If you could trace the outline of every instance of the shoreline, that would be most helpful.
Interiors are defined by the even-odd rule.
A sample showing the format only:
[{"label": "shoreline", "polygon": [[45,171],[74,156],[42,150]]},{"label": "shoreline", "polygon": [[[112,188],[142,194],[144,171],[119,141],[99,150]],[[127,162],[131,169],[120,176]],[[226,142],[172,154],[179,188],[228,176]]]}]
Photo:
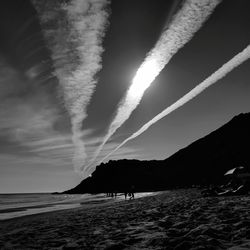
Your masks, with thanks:
[{"label": "shoreline", "polygon": [[194,189],[180,190],[164,191],[154,195],[140,198],[134,200],[109,203],[87,207],[82,207],[60,211],[33,215],[2,221],[0,227],[2,233],[0,237],[0,248],[9,249],[87,249],[176,249],[231,249],[250,248],[250,213],[249,209],[250,201],[250,196],[218,197],[202,197],[199,191]]},{"label": "shoreline", "polygon": [[[80,198],[72,201],[58,202],[38,205],[30,206],[18,207],[12,208],[8,208],[0,210],[0,222],[1,222],[14,219],[15,220],[19,218],[24,217],[43,214],[69,210],[74,209],[83,209],[95,207],[100,206],[104,206],[108,204],[125,201],[124,199],[118,197],[119,196],[123,197],[123,194],[119,194],[116,198],[106,197],[106,195],[102,193],[99,194],[90,196],[89,195],[88,199],[82,199]],[[142,193],[137,193],[137,199],[148,196],[157,194],[160,192],[140,192]],[[13,216],[14,217],[6,218],[1,218],[1,214],[11,215]],[[19,213],[17,212],[22,212],[25,214],[15,215],[14,216],[11,214],[15,213]],[[42,211],[38,209],[43,209],[44,207],[45,211]],[[59,206],[64,206],[64,209],[63,207],[61,208],[57,206]],[[31,211],[34,209],[36,211]],[[70,206],[71,204],[71,207],[67,207]]]}]

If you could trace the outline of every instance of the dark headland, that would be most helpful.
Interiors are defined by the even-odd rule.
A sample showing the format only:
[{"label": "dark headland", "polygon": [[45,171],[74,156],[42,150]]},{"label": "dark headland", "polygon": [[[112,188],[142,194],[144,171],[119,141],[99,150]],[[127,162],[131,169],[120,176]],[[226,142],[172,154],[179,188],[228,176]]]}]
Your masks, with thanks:
[{"label": "dark headland", "polygon": [[98,166],[91,176],[83,180],[79,185],[72,189],[63,193],[91,193],[108,192],[112,191],[121,192],[128,189],[133,185],[136,191],[155,191],[178,188],[185,188],[194,186],[203,186],[220,182],[225,172],[230,169],[240,166],[244,166],[249,173],[250,167],[250,153],[249,149],[250,139],[250,113],[245,113],[236,116],[226,124],[204,137],[196,141],[164,160],[138,161],[140,160],[126,160],[110,161],[105,164],[103,163]]}]

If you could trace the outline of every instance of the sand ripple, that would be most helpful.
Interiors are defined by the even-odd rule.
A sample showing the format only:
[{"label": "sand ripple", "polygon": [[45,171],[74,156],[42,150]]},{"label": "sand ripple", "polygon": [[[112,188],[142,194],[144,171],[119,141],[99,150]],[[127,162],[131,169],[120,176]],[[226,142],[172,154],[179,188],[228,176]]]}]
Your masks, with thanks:
[{"label": "sand ripple", "polygon": [[1,222],[0,249],[7,249],[130,249],[219,249],[228,249],[232,250],[241,249],[250,249],[250,196],[222,197],[202,197],[198,190],[180,190],[178,191],[167,191],[154,196],[137,199],[133,201],[120,201],[113,204],[105,204],[101,206],[89,208],[81,208],[25,217]]}]

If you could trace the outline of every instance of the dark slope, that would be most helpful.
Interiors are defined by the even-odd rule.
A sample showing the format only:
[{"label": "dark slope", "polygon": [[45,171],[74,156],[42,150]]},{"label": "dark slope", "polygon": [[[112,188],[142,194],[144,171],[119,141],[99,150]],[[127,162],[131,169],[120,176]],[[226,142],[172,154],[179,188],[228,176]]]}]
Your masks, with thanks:
[{"label": "dark slope", "polygon": [[228,169],[241,165],[245,165],[246,169],[250,167],[250,113],[238,115],[226,124],[208,135],[196,141],[163,161],[158,161],[154,160],[150,161],[126,160],[110,161],[108,163],[99,165],[90,178],[83,180],[78,186],[65,192],[69,193],[101,192],[114,191],[123,191],[134,185],[137,191],[150,191],[157,190],[180,187],[185,187],[197,184],[205,184],[218,181]]}]

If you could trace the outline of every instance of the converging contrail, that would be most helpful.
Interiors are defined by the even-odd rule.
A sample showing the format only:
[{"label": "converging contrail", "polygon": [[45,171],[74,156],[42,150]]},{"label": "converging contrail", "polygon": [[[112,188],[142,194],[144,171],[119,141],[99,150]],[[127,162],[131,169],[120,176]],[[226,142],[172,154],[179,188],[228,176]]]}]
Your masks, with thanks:
[{"label": "converging contrail", "polygon": [[102,42],[107,24],[108,14],[107,7],[110,0],[73,0],[69,1],[51,0],[32,0],[33,3],[39,15],[45,38],[52,55],[55,70],[54,74],[59,80],[59,92],[63,97],[63,101],[71,119],[72,129],[72,137],[75,147],[74,166],[76,171],[82,172],[82,165],[86,159],[85,146],[82,137],[82,122],[87,116],[87,107],[93,94],[96,84],[95,75],[101,68],[101,55],[103,51]]},{"label": "converging contrail", "polygon": [[116,131],[130,116],[134,110],[139,104],[143,96],[145,91],[159,74],[177,51],[186,44],[201,27],[211,14],[215,8],[222,0],[186,0],[180,9],[166,28],[161,35],[154,48],[149,53],[142,64],[139,68],[124,98],[119,105],[115,116],[109,128],[107,133],[104,137],[103,141],[95,153],[91,161],[87,167],[89,169],[95,161],[106,143],[109,139]]},{"label": "converging contrail", "polygon": [[225,76],[235,68],[250,58],[250,45],[248,45],[244,50],[235,56],[210,76],[181,98],[173,104],[164,110],[140,128],[140,129],[125,140],[110,153],[106,156],[99,162],[101,162],[105,161],[110,156],[114,153],[125,144],[129,141],[137,137],[143,133],[150,127],[157,122],[183,105],[194,98],[210,86],[214,84],[219,80]]}]

